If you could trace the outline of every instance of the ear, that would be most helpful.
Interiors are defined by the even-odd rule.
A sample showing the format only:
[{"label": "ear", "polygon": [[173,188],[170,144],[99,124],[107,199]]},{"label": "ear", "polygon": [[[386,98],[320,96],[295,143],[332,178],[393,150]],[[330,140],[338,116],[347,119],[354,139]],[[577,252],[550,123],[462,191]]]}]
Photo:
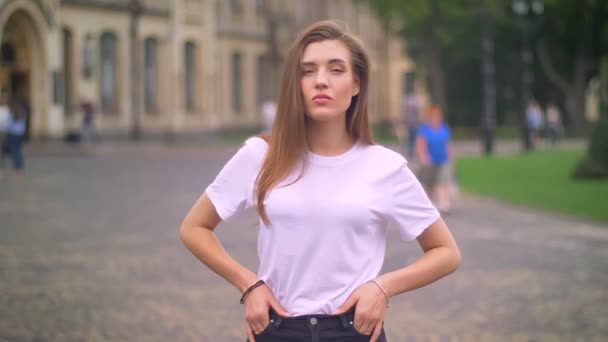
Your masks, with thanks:
[{"label": "ear", "polygon": [[354,79],[354,85],[352,93],[352,96],[356,96],[358,95],[360,90],[360,85],[359,80],[356,76]]}]

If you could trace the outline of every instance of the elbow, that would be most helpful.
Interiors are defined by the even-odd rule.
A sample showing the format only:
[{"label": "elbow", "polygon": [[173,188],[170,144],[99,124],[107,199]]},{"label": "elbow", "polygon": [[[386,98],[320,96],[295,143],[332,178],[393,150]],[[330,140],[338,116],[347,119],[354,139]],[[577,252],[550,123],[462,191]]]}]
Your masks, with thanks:
[{"label": "elbow", "polygon": [[186,245],[188,245],[188,243],[191,231],[192,228],[190,226],[183,224],[180,227],[179,232],[179,236],[182,242]]},{"label": "elbow", "polygon": [[461,264],[462,260],[462,257],[460,252],[457,246],[454,246],[452,250],[452,255],[450,259],[450,273],[456,271]]}]

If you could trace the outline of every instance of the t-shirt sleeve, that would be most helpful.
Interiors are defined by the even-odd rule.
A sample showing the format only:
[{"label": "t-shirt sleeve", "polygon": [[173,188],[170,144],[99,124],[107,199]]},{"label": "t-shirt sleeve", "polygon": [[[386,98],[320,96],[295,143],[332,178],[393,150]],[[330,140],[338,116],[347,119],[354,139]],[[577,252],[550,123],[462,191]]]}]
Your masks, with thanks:
[{"label": "t-shirt sleeve", "polygon": [[430,200],[418,180],[408,167],[404,160],[402,164],[391,176],[392,180],[390,189],[391,197],[390,219],[398,225],[401,238],[406,241],[417,238],[420,234],[440,217],[439,213]]},{"label": "t-shirt sleeve", "polygon": [[249,138],[239,150],[225,165],[216,177],[214,181],[209,185],[205,191],[221,219],[225,220],[246,209],[254,206],[253,195],[254,183],[258,173],[267,148],[266,142],[260,138]]}]

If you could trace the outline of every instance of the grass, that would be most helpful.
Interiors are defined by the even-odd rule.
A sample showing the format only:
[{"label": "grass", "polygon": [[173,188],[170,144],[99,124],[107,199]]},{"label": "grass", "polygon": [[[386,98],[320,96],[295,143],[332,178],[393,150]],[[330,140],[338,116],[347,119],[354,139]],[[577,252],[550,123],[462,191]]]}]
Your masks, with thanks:
[{"label": "grass", "polygon": [[460,186],[465,190],[506,200],[514,203],[558,211],[569,214],[601,221],[608,222],[608,181],[586,181],[574,180],[570,175],[574,166],[583,156],[583,151],[544,151],[505,157],[467,157],[459,159],[456,164]]}]

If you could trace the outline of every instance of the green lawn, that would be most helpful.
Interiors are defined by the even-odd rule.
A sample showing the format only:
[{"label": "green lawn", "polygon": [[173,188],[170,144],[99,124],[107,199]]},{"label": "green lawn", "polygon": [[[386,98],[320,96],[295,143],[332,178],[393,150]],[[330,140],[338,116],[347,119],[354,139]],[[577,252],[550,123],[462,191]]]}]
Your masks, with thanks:
[{"label": "green lawn", "polygon": [[458,178],[462,189],[490,196],[520,204],[555,210],[566,213],[608,222],[608,181],[580,181],[570,178],[572,168],[584,153],[580,151],[544,151],[506,157],[467,157],[459,159],[456,163]]}]

